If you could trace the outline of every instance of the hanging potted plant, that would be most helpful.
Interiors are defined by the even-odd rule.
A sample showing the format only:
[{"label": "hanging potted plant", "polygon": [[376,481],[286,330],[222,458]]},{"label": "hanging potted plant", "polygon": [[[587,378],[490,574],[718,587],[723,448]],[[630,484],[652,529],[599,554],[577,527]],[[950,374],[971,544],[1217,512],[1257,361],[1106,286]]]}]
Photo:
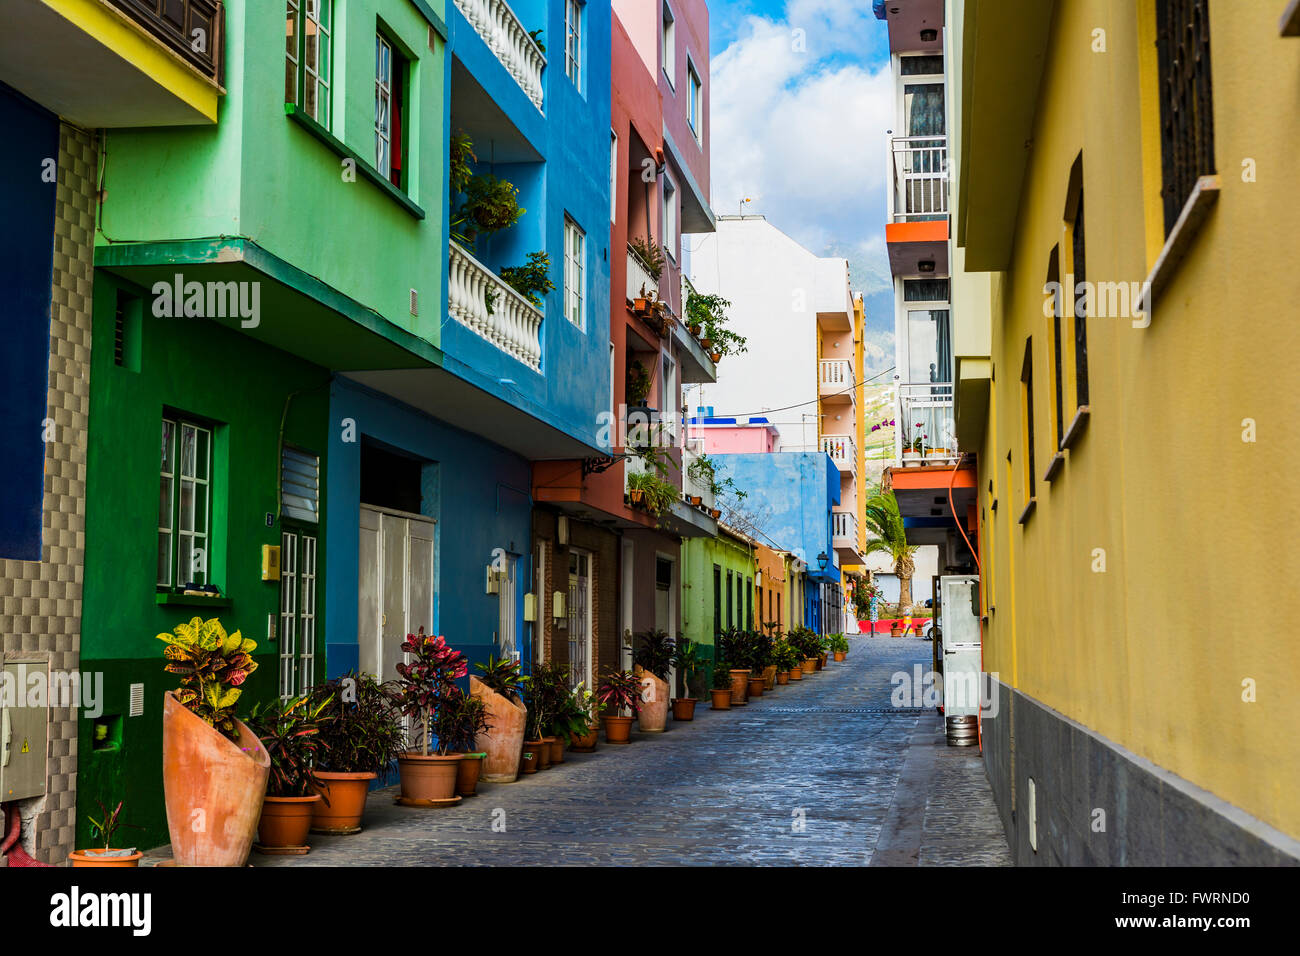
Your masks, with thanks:
[{"label": "hanging potted plant", "polygon": [[667,680],[675,652],[674,643],[666,631],[655,629],[644,632],[637,637],[633,655],[634,673],[640,684],[640,701],[637,714],[639,730],[646,733],[657,733],[665,731],[670,695]]},{"label": "hanging potted plant", "polygon": [[394,768],[398,755],[406,750],[406,735],[394,685],[379,682],[374,676],[353,671],[313,688],[313,697],[325,704],[320,714],[316,776],[320,780],[322,800],[314,805],[311,829],[315,832],[337,835],[355,834],[360,831],[371,782]]},{"label": "hanging potted plant", "polygon": [[698,644],[679,634],[673,657],[673,665],[680,680],[684,695],[671,701],[674,720],[692,721],[697,701],[692,694],[691,684],[703,665],[699,655]]},{"label": "hanging potted plant", "polygon": [[457,765],[456,794],[461,797],[477,796],[477,787],[486,753],[476,749],[478,736],[490,730],[486,706],[480,698],[468,695],[454,685],[442,699],[435,716],[434,728],[440,742],[445,742],[449,753],[461,755],[462,759]]},{"label": "hanging potted plant", "polygon": [[519,661],[498,659],[490,656],[486,663],[477,664],[476,669],[481,673],[470,677],[471,695],[483,700],[490,729],[477,735],[475,746],[487,754],[483,761],[481,779],[493,783],[506,783],[515,781],[518,777],[525,732],[526,708],[522,700],[522,680]]},{"label": "hanging potted plant", "polygon": [[607,744],[630,744],[630,727],[640,705],[641,683],[631,672],[625,670],[608,673],[601,679],[596,696],[602,707],[604,728]]},{"label": "hanging potted plant", "polygon": [[103,803],[97,801],[100,808],[101,821],[88,816],[87,819],[98,842],[102,842],[102,848],[76,850],[69,854],[70,865],[75,868],[136,868],[144,855],[134,848],[116,849],[112,847],[115,834],[123,826],[139,828],[122,822],[121,817],[124,802],[120,801],[111,812]]},{"label": "hanging potted plant", "polygon": [[585,688],[585,683],[580,682],[572,693],[571,699],[575,717],[575,729],[570,736],[569,749],[575,752],[588,753],[596,749],[599,737],[599,719],[600,706],[594,694]]},{"label": "hanging potted plant", "polygon": [[711,708],[717,710],[726,710],[731,708],[732,682],[729,665],[720,657],[715,657],[711,675]]},{"label": "hanging potted plant", "polygon": [[306,839],[311,826],[315,804],[321,802],[322,783],[315,775],[313,766],[320,753],[319,722],[330,702],[310,695],[255,705],[248,724],[258,735],[270,758],[270,773],[255,848],[260,853],[272,855],[303,855],[310,851]]},{"label": "hanging potted plant", "polygon": [[[156,635],[165,645],[166,671],[181,676],[181,689],[165,694],[163,712],[163,787],[171,845],[176,866],[244,866],[259,822],[271,760],[256,734],[234,716],[241,686],[258,665],[251,655],[257,644],[236,632],[228,635],[216,617],[206,621],[196,617],[176,627],[173,633]],[[193,817],[196,807],[204,810],[204,825],[196,828]]]},{"label": "hanging potted plant", "polygon": [[464,759],[461,754],[449,752],[451,742],[439,739],[434,745],[435,725],[440,716],[439,709],[455,690],[454,681],[465,676],[468,669],[464,655],[448,646],[442,635],[426,635],[421,626],[417,634],[409,634],[400,649],[410,657],[410,663],[397,663],[400,706],[419,735],[420,749],[405,752],[397,757],[402,791],[397,802],[405,806],[426,807],[448,806],[461,800],[455,793],[458,765]]}]

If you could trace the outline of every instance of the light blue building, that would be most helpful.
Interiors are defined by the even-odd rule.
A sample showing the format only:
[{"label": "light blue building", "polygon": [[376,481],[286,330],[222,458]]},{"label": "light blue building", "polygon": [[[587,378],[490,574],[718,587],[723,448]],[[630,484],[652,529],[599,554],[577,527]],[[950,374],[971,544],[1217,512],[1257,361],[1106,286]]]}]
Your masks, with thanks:
[{"label": "light blue building", "polygon": [[[447,5],[448,50],[442,148],[458,133],[470,137],[476,159],[472,170],[514,183],[524,214],[515,225],[473,243],[450,241],[442,263],[444,298],[441,304],[440,360],[436,365],[349,373],[334,380],[331,396],[332,433],[328,457],[329,571],[325,615],[328,673],[333,676],[354,667],[391,677],[403,636],[423,625],[477,660],[513,652],[530,661],[531,625],[524,621],[524,594],[533,590],[531,462],[550,459],[583,460],[608,453],[598,443],[599,414],[610,402],[610,211],[609,180],[611,11],[608,4],[516,0],[506,3]],[[553,289],[536,308],[499,278],[505,267],[522,266],[535,251],[547,252]],[[443,221],[448,236],[457,234],[454,196]],[[462,10],[492,9],[488,22],[471,22]]]},{"label": "light blue building", "polygon": [[840,474],[828,455],[822,452],[778,452],[772,453],[717,454],[709,456],[715,461],[719,480],[730,478],[747,497],[737,506],[747,520],[729,522],[744,527],[769,546],[792,552],[808,565],[804,617],[808,626],[822,634],[841,630],[843,594],[840,564],[832,538],[832,508],[840,503]]}]

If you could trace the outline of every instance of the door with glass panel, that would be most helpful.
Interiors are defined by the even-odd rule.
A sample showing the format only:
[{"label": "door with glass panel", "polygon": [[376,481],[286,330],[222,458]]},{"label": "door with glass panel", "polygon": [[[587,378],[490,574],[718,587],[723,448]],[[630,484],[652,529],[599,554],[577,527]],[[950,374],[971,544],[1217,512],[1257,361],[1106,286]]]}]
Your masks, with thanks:
[{"label": "door with glass panel", "polygon": [[317,537],[316,532],[287,526],[283,531],[281,544],[279,689],[281,698],[285,700],[305,693],[315,680],[317,569]]},{"label": "door with glass panel", "polygon": [[569,553],[568,606],[568,640],[569,684],[571,689],[584,682],[590,689],[592,680],[591,668],[591,623],[590,604],[591,582],[591,554],[573,548]]}]

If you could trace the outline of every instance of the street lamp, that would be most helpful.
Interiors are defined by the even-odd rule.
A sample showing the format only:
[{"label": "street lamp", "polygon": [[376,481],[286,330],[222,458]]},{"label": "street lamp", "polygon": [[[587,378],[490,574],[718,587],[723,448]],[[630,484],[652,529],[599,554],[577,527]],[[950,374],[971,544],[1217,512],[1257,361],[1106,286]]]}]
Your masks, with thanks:
[{"label": "street lamp", "polygon": [[824,571],[826,569],[828,562],[828,555],[824,552],[820,552],[817,557],[819,568]]}]

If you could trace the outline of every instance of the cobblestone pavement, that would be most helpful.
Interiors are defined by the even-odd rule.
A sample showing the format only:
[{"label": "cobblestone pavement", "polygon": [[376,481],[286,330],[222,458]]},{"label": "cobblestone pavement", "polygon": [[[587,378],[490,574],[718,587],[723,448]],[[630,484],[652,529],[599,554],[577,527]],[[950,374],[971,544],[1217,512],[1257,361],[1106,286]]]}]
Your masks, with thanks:
[{"label": "cobblestone pavement", "polygon": [[[890,708],[891,674],[930,660],[930,643],[915,638],[855,637],[848,660],[726,712],[698,705],[694,722],[670,723],[666,734],[634,734],[631,746],[601,746],[591,755],[566,753],[565,763],[509,784],[480,784],[479,795],[445,811],[395,807],[392,788],[371,793],[363,833],[347,837],[312,836],[314,850],[306,857],[252,857],[254,866],[371,865],[890,865],[1010,865],[1010,858],[977,751],[944,747],[941,719],[934,713]],[[494,832],[493,819],[504,821],[505,832]]]}]

